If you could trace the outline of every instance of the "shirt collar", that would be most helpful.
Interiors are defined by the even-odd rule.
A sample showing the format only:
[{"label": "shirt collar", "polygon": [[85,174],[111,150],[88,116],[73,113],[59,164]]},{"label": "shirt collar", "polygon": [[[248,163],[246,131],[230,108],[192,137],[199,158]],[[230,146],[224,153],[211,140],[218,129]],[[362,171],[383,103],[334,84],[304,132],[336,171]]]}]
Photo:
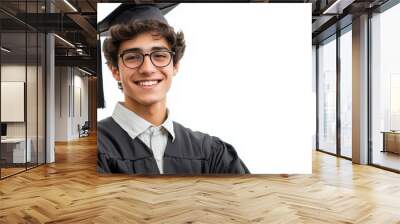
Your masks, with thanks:
[{"label": "shirt collar", "polygon": [[172,141],[176,140],[175,139],[175,135],[173,126],[173,122],[171,114],[171,112],[168,108],[167,110],[167,118],[162,125],[171,135],[172,137]]},{"label": "shirt collar", "polygon": [[[150,127],[153,126],[152,124],[141,117],[134,112],[128,109],[124,106],[122,102],[118,102],[115,107],[112,117],[116,123],[120,125],[122,129],[124,129],[133,140],[139,135],[145,131]],[[170,111],[171,110],[167,109],[167,118],[161,126],[169,132],[172,137],[173,142],[175,138],[174,128],[173,130],[173,124]]]}]

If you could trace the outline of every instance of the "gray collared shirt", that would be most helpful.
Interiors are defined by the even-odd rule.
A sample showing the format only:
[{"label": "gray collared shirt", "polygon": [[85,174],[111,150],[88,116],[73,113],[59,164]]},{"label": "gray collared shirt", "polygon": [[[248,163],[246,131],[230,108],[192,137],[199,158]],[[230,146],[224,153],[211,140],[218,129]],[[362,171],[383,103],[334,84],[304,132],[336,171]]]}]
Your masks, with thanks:
[{"label": "gray collared shirt", "polygon": [[168,140],[168,132],[172,137],[172,142],[175,138],[175,135],[173,127],[173,124],[169,110],[167,110],[167,118],[164,123],[159,126],[155,126],[124,106],[122,102],[119,102],[115,107],[112,117],[118,125],[120,125],[123,130],[127,132],[129,136],[133,139],[137,137],[149,148],[152,150],[154,157],[156,161],[161,174],[163,173],[163,158],[166,147]]}]

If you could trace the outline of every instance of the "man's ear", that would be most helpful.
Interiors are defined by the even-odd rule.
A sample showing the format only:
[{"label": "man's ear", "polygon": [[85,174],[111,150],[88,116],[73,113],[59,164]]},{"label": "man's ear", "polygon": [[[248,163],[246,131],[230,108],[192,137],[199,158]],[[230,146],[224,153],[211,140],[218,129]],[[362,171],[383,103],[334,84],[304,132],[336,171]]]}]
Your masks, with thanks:
[{"label": "man's ear", "polygon": [[118,81],[122,80],[121,79],[118,68],[113,65],[109,64],[108,66],[110,70],[111,71],[114,78]]},{"label": "man's ear", "polygon": [[173,73],[174,77],[176,75],[179,69],[180,63],[179,62],[175,64],[174,63]]}]

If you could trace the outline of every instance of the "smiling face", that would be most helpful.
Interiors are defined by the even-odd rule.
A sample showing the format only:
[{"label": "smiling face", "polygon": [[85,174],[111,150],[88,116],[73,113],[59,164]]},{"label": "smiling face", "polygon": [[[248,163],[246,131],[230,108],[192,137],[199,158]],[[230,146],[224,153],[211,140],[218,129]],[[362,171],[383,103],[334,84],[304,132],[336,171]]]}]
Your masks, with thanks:
[{"label": "smiling face", "polygon": [[[174,65],[173,61],[165,67],[157,67],[153,65],[149,56],[145,56],[143,62],[139,67],[131,68],[126,67],[121,57],[118,58],[118,68],[111,66],[111,70],[115,79],[121,81],[125,98],[125,102],[132,105],[148,107],[158,104],[166,104],[166,95],[171,85],[173,76],[178,72],[178,64]],[[132,39],[122,42],[119,49],[118,55],[129,49],[136,49],[135,51],[145,54],[149,54],[155,50],[163,49],[170,50],[170,46],[166,42],[165,38],[153,34],[148,32],[149,33],[143,33],[138,35]]]}]

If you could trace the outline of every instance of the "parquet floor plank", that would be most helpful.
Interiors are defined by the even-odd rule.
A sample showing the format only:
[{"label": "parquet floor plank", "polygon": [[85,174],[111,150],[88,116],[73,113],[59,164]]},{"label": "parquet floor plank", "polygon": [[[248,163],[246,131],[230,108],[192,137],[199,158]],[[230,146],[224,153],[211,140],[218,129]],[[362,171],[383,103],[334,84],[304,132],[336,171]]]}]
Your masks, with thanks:
[{"label": "parquet floor plank", "polygon": [[94,136],[67,143],[57,143],[56,148],[56,163],[48,164],[0,181],[0,223],[159,223],[375,223],[400,223],[400,175],[372,167],[353,164],[349,161],[318,152],[313,152],[313,175],[283,175],[219,176],[152,176],[102,175],[96,174],[96,140]]}]

